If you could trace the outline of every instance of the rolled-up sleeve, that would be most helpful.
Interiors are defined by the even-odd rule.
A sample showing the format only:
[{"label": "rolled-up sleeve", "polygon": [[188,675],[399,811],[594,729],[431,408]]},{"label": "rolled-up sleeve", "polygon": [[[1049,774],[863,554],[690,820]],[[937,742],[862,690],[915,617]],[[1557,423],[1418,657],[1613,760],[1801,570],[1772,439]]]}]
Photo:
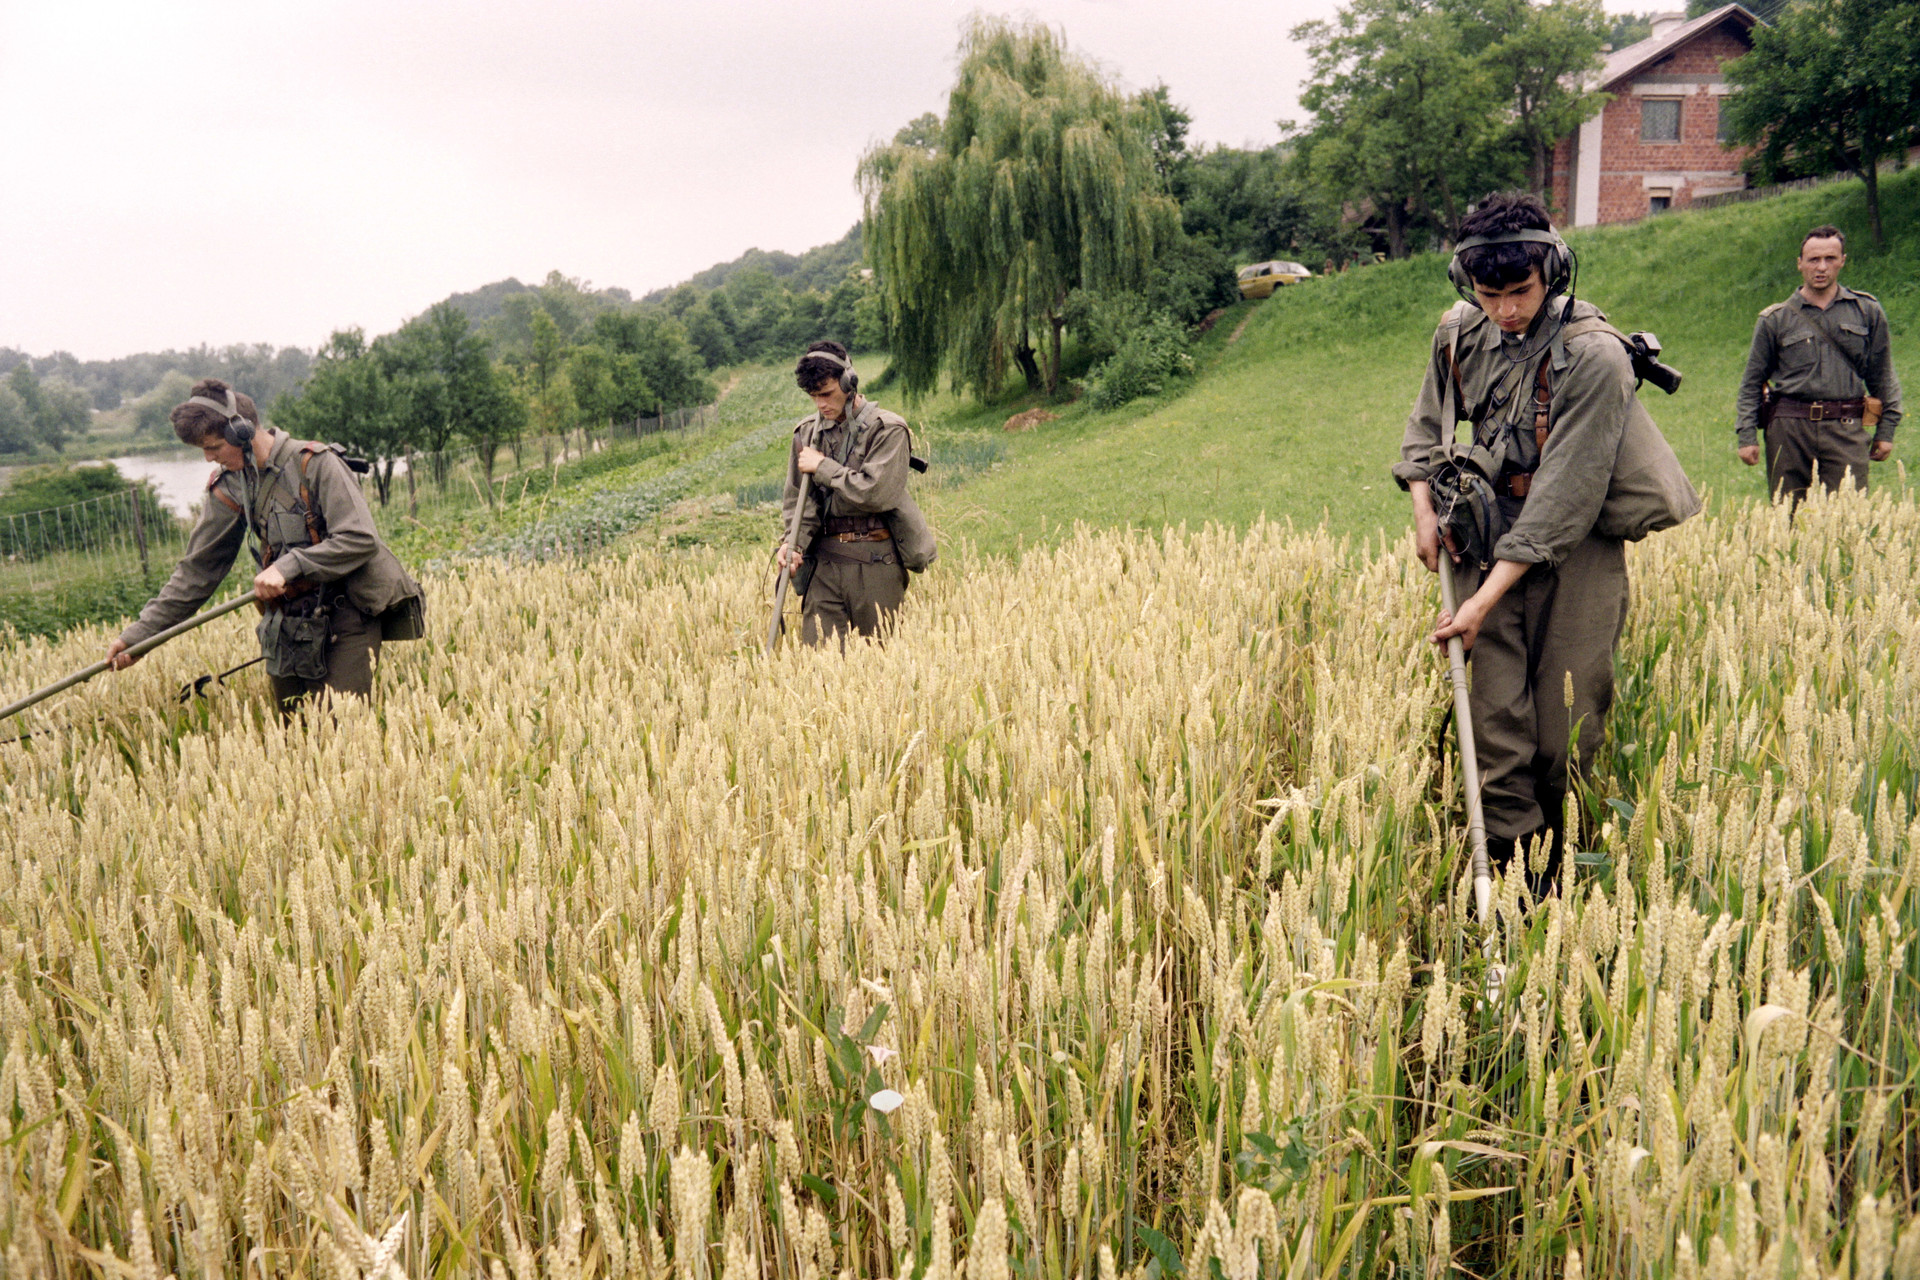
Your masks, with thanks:
[{"label": "rolled-up sleeve", "polygon": [[1521,514],[1495,545],[1494,555],[1499,560],[1557,565],[1590,534],[1604,502],[1627,422],[1634,385],[1630,362],[1621,344],[1609,335],[1593,335],[1570,345],[1568,366],[1555,374],[1551,428]]},{"label": "rolled-up sleeve", "polygon": [[244,520],[209,492],[204,498],[198,520],[190,534],[186,551],[161,590],[147,603],[136,620],[123,630],[120,639],[129,647],[192,616],[208,600],[228,574],[245,540]]},{"label": "rolled-up sleeve", "polygon": [[327,534],[319,543],[286,549],[272,564],[290,582],[300,578],[317,584],[339,580],[365,565],[374,557],[379,545],[372,515],[363,493],[342,460],[330,450],[313,453],[308,465],[307,483]]},{"label": "rolled-up sleeve", "polygon": [[1407,422],[1400,451],[1400,460],[1392,468],[1392,475],[1403,490],[1409,489],[1411,482],[1429,480],[1432,470],[1431,455],[1436,447],[1446,442],[1445,396],[1451,393],[1443,336],[1447,330],[1443,327],[1435,336],[1429,362],[1419,394]]}]

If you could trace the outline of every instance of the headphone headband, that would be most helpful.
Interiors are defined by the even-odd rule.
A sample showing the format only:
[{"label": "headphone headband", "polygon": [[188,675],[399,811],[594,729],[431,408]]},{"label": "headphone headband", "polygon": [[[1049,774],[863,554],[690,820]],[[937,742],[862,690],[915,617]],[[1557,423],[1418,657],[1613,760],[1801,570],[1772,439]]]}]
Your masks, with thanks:
[{"label": "headphone headband", "polygon": [[851,369],[851,365],[848,360],[828,350],[810,350],[802,354],[801,360],[816,359],[822,359],[828,361],[843,370]]},{"label": "headphone headband", "polygon": [[1455,250],[1456,255],[1471,249],[1485,246],[1512,243],[1540,243],[1563,247],[1566,243],[1555,230],[1522,229],[1488,236],[1470,236],[1460,241]]},{"label": "headphone headband", "polygon": [[223,404],[208,397],[196,395],[189,398],[186,404],[202,406],[219,413],[229,421],[242,416],[239,412],[234,391],[228,387],[227,394],[227,401]]}]

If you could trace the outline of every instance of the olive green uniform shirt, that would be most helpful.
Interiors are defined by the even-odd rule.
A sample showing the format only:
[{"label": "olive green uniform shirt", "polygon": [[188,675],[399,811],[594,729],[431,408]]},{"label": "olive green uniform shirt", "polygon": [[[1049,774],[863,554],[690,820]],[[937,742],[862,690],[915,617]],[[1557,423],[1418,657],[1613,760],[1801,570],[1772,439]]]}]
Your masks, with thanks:
[{"label": "olive green uniform shirt", "polygon": [[1738,445],[1756,445],[1762,385],[1770,381],[1780,394],[1800,400],[1852,400],[1871,395],[1884,403],[1874,440],[1891,442],[1902,414],[1900,386],[1890,358],[1890,337],[1886,313],[1874,296],[1841,287],[1825,311],[1808,301],[1798,288],[1785,302],[1769,306],[1759,314],[1736,404]]},{"label": "olive green uniform shirt", "polygon": [[[798,454],[808,444],[826,454],[813,474],[813,486],[827,490],[827,516],[881,515],[900,507],[907,494],[911,437],[904,418],[863,399],[850,417],[855,434],[844,463],[839,461],[849,428],[846,422],[823,422],[817,413],[802,420],[795,429],[783,499],[782,528],[790,530],[800,482]],[[798,548],[804,553],[811,548],[821,529],[820,505],[811,495],[799,529]]]},{"label": "olive green uniform shirt", "polygon": [[[304,479],[327,535],[309,546],[306,520],[299,510],[303,444],[276,431],[269,457],[250,484],[246,471],[215,470],[185,553],[165,585],[120,636],[130,646],[195,614],[226,578],[247,537],[244,513],[250,510],[271,564],[291,584],[302,581],[318,584],[342,582],[346,596],[366,617],[375,618],[421,589],[376,535],[372,513],[357,482],[340,457],[324,445],[313,451]],[[219,498],[222,492],[241,509],[237,513]]]},{"label": "olive green uniform shirt", "polygon": [[[1450,440],[1454,418],[1478,424],[1477,439],[1505,451],[1506,473],[1534,473],[1525,502],[1503,494],[1500,500],[1511,525],[1492,550],[1496,559],[1557,566],[1590,535],[1604,503],[1635,393],[1631,362],[1619,340],[1605,332],[1587,332],[1555,345],[1564,299],[1553,298],[1536,330],[1519,341],[1510,340],[1479,308],[1461,306],[1448,314],[1458,318],[1458,340],[1453,346],[1461,381],[1457,416],[1444,400],[1450,379],[1448,353],[1453,325],[1445,322],[1436,332],[1428,369],[1404,433],[1400,462],[1391,469],[1402,488],[1428,479],[1434,469],[1433,450]],[[1533,383],[1542,359],[1552,358],[1550,430],[1544,450],[1535,445]],[[1572,319],[1605,316],[1589,303],[1575,302]]]}]

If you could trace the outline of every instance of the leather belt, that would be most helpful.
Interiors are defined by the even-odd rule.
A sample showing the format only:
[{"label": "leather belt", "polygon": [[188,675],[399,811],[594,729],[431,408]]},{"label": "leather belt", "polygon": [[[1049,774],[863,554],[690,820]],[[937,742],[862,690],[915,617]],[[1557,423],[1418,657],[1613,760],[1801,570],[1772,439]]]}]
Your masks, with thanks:
[{"label": "leather belt", "polygon": [[862,564],[893,564],[897,562],[896,554],[890,545],[885,549],[853,550],[832,539],[826,539],[817,546],[815,554],[818,559],[839,563]]},{"label": "leather belt", "polygon": [[1513,497],[1523,499],[1527,497],[1530,490],[1533,472],[1512,474],[1504,478],[1504,486]]},{"label": "leather belt", "polygon": [[841,543],[868,542],[879,542],[890,541],[892,535],[884,528],[862,532],[840,532],[826,535],[828,539]]},{"label": "leather belt", "polygon": [[1815,422],[1828,421],[1857,420],[1863,416],[1865,409],[1864,399],[1834,400],[1806,400],[1782,396],[1776,400],[1773,410],[1774,417],[1800,418]]},{"label": "leather belt", "polygon": [[831,535],[851,533],[864,533],[886,530],[885,520],[878,516],[866,515],[853,516],[832,516],[827,518],[824,527],[825,532]]}]

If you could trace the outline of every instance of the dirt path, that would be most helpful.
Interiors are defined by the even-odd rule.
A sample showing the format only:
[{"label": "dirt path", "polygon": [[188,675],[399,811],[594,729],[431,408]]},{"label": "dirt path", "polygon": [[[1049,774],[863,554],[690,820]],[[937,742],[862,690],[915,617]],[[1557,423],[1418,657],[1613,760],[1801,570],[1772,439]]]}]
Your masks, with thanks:
[{"label": "dirt path", "polygon": [[1254,312],[1250,312],[1243,317],[1229,336],[1226,342],[1227,347],[1237,342],[1253,317]]}]

